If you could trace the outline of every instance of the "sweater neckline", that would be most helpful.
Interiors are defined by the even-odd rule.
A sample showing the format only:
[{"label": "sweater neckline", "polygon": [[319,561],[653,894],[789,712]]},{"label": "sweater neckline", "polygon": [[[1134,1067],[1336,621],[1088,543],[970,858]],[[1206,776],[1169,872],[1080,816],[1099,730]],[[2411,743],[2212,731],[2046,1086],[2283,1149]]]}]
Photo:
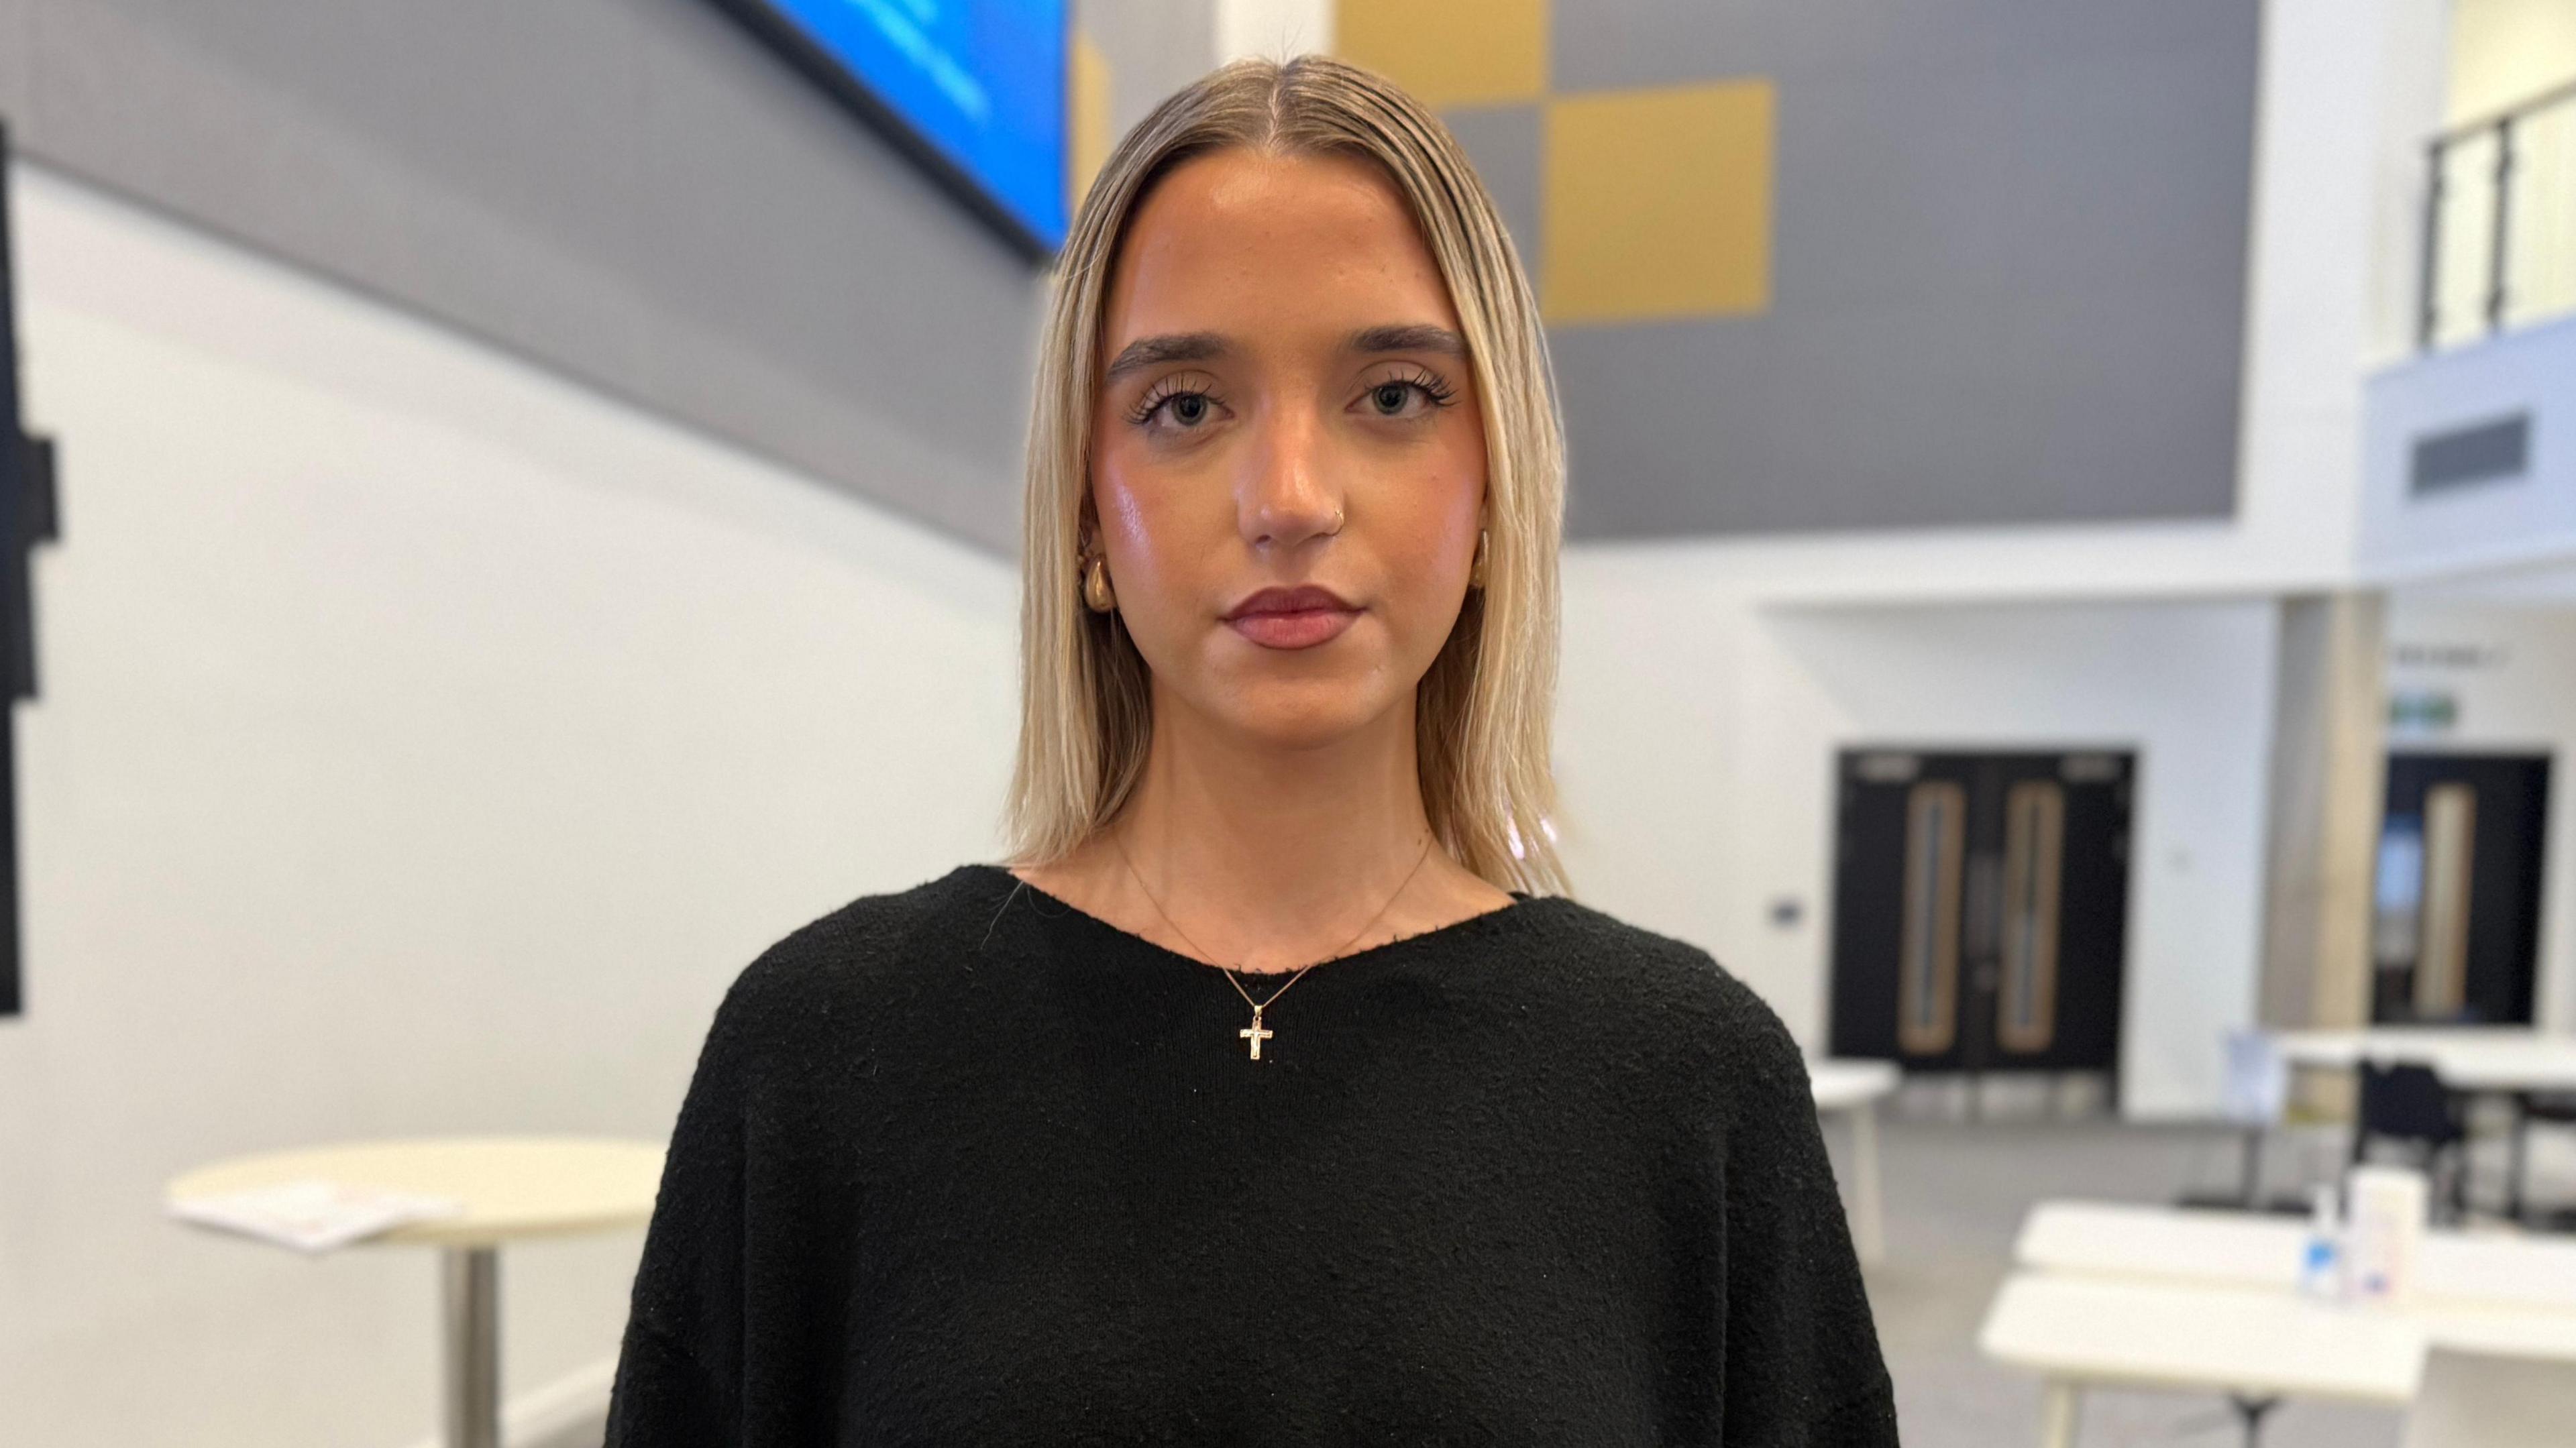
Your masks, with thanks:
[{"label": "sweater neckline", "polygon": [[[1004,888],[1020,892],[1047,905],[1043,918],[1064,922],[1154,960],[1178,963],[1207,975],[1228,975],[1249,983],[1287,982],[1298,970],[1255,972],[1234,970],[1176,950],[1117,925],[1018,877],[1003,865],[975,861],[960,868],[979,873]],[[1396,957],[1409,950],[1440,945],[1474,937],[1505,923],[1523,919],[1551,898],[1514,890],[1509,904],[1323,960],[1306,969],[1327,966],[1338,968]]]}]

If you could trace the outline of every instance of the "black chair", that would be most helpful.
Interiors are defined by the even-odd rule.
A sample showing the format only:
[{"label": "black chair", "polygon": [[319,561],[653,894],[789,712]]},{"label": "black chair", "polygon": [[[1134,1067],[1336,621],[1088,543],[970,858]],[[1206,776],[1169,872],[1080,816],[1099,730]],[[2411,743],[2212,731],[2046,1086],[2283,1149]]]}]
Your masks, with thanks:
[{"label": "black chair", "polygon": [[2446,1221],[2455,1223],[2465,1218],[2468,1162],[2466,1122],[2456,1098],[2431,1066],[2409,1062],[2381,1063],[2364,1060],[2360,1066],[2358,1114],[2350,1159],[2356,1165],[2368,1160],[2372,1143],[2385,1141],[2404,1147],[2410,1163],[2438,1182],[2448,1167],[2448,1189],[2434,1192],[2435,1201],[2447,1204]]}]

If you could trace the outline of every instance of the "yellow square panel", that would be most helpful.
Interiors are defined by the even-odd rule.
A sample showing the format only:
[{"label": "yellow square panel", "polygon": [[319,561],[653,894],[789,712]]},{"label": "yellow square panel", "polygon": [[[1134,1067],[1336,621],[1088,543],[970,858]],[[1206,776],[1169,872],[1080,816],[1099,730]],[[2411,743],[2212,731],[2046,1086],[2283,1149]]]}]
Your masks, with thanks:
[{"label": "yellow square panel", "polygon": [[1076,35],[1071,42],[1067,80],[1068,142],[1066,150],[1068,215],[1078,210],[1095,176],[1110,154],[1115,140],[1112,125],[1113,75],[1105,53],[1087,36]]},{"label": "yellow square panel", "polygon": [[1549,0],[1337,0],[1333,49],[1342,57],[1382,72],[1430,107],[1536,100],[1548,85]]},{"label": "yellow square panel", "polygon": [[1770,304],[1775,92],[1769,80],[1754,79],[1663,89],[1594,93],[1557,98],[1546,106],[1543,147],[1543,305],[1550,322],[1606,322],[1764,311]]}]

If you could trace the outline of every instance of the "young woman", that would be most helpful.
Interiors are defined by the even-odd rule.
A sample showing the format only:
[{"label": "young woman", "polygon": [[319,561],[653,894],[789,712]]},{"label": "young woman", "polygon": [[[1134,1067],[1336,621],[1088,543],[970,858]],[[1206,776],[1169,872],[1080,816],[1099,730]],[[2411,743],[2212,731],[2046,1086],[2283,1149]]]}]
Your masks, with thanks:
[{"label": "young woman", "polygon": [[788,936],[743,972],[718,1011],[678,1123],[638,1276],[609,1418],[609,1447],[841,1444],[1893,1445],[1891,1392],[1796,1047],[1772,1011],[1704,953],[1568,899],[1547,815],[1562,451],[1539,317],[1493,204],[1444,128],[1383,78],[1326,58],[1230,65],[1167,101],[1129,135],[1093,186],[1060,261],[1037,384],[1026,519],[1022,736],[1010,809],[1016,854],[844,907]]}]

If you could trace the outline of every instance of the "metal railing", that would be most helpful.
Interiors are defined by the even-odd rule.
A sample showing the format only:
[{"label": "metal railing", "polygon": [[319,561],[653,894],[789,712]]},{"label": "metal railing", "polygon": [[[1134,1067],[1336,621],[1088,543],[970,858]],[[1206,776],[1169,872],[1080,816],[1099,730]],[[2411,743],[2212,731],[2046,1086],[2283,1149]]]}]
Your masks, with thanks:
[{"label": "metal railing", "polygon": [[2426,351],[2576,309],[2576,79],[2488,116],[2447,129],[2429,140],[2418,290],[2417,345]]}]

